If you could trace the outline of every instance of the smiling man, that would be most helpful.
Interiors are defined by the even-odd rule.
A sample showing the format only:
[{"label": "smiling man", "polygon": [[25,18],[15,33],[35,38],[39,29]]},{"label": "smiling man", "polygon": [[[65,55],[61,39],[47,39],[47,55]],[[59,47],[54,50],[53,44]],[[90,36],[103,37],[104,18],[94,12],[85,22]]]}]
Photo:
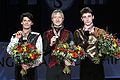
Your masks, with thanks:
[{"label": "smiling man", "polygon": [[75,29],[74,36],[74,40],[77,46],[78,45],[79,45],[83,47],[86,53],[86,56],[84,60],[81,60],[80,65],[80,80],[104,80],[104,70],[102,62],[102,59],[99,64],[96,64],[92,59],[97,53],[98,55],[98,50],[96,44],[97,41],[103,33],[106,33],[105,30],[101,29],[97,27],[93,24],[94,17],[93,12],[89,7],[84,7],[80,12],[81,16],[81,20],[82,20],[84,25],[80,28],[76,30]]},{"label": "smiling man", "polygon": [[[31,44],[35,45],[38,51],[38,54],[42,55],[37,59],[36,59],[35,63],[34,63],[31,65],[23,64],[25,63],[20,64],[16,64],[15,67],[15,79],[18,80],[37,80],[35,76],[37,75],[36,72],[37,74],[36,69],[38,65],[42,63],[43,51],[42,38],[40,34],[41,33],[35,32],[33,32],[31,28],[32,28],[33,24],[33,15],[31,13],[27,12],[26,12],[22,14],[21,13],[20,19],[22,27],[22,30],[17,31],[17,32],[12,35],[9,45],[7,47],[7,52],[11,55],[13,54],[11,48],[15,46],[15,45],[20,43],[21,44],[23,43],[24,45],[24,42],[27,42]],[[22,76],[20,72],[21,72],[22,68],[23,70],[27,70],[27,74],[23,76]]]}]

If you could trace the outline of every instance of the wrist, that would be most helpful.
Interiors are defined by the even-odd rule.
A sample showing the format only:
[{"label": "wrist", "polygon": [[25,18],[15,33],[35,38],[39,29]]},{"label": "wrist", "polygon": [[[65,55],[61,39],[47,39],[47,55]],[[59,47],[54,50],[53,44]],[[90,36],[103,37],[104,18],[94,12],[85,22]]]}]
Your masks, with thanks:
[{"label": "wrist", "polygon": [[50,46],[52,46],[54,45],[50,43]]}]

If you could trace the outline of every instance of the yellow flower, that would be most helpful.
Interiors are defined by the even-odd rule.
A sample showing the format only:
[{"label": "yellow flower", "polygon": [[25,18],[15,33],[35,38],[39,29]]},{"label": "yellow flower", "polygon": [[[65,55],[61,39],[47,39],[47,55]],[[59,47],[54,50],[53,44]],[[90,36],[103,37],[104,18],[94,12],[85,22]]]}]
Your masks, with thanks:
[{"label": "yellow flower", "polygon": [[57,54],[58,53],[61,51],[57,50]]},{"label": "yellow flower", "polygon": [[71,52],[70,55],[71,56],[73,56]]},{"label": "yellow flower", "polygon": [[80,51],[78,51],[78,54],[80,54]]},{"label": "yellow flower", "polygon": [[33,54],[29,54],[30,58],[32,55]]},{"label": "yellow flower", "polygon": [[27,50],[27,48],[25,47],[23,49],[25,53]]},{"label": "yellow flower", "polygon": [[78,45],[77,48],[80,52],[81,48],[80,45],[79,47]]},{"label": "yellow flower", "polygon": [[18,51],[17,50],[13,50],[13,53],[17,53]]},{"label": "yellow flower", "polygon": [[65,45],[64,43],[63,46],[66,50],[67,46],[66,43]]},{"label": "yellow flower", "polygon": [[117,46],[117,44],[115,42],[113,46],[116,48]]}]

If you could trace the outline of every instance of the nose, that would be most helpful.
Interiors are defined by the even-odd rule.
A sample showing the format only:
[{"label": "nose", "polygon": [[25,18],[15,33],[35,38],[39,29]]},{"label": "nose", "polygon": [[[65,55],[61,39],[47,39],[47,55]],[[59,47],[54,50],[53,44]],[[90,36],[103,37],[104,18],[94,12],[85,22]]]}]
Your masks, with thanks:
[{"label": "nose", "polygon": [[57,17],[56,21],[59,22],[59,19]]},{"label": "nose", "polygon": [[29,21],[25,21],[25,22],[27,25]]}]

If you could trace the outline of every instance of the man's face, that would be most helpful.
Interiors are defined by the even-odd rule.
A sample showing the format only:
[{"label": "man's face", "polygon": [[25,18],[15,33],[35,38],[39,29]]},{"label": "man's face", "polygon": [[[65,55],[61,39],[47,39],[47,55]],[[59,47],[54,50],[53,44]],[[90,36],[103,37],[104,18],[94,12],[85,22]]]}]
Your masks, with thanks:
[{"label": "man's face", "polygon": [[33,22],[27,17],[23,17],[23,19],[21,23],[23,26],[23,28],[27,29],[32,27],[31,26],[33,25]]},{"label": "man's face", "polygon": [[93,23],[94,16],[90,13],[84,13],[81,18],[84,23],[84,25],[89,26]]},{"label": "man's face", "polygon": [[60,13],[54,13],[52,17],[52,21],[54,25],[58,26],[62,24],[64,19],[63,20],[63,15]]}]

